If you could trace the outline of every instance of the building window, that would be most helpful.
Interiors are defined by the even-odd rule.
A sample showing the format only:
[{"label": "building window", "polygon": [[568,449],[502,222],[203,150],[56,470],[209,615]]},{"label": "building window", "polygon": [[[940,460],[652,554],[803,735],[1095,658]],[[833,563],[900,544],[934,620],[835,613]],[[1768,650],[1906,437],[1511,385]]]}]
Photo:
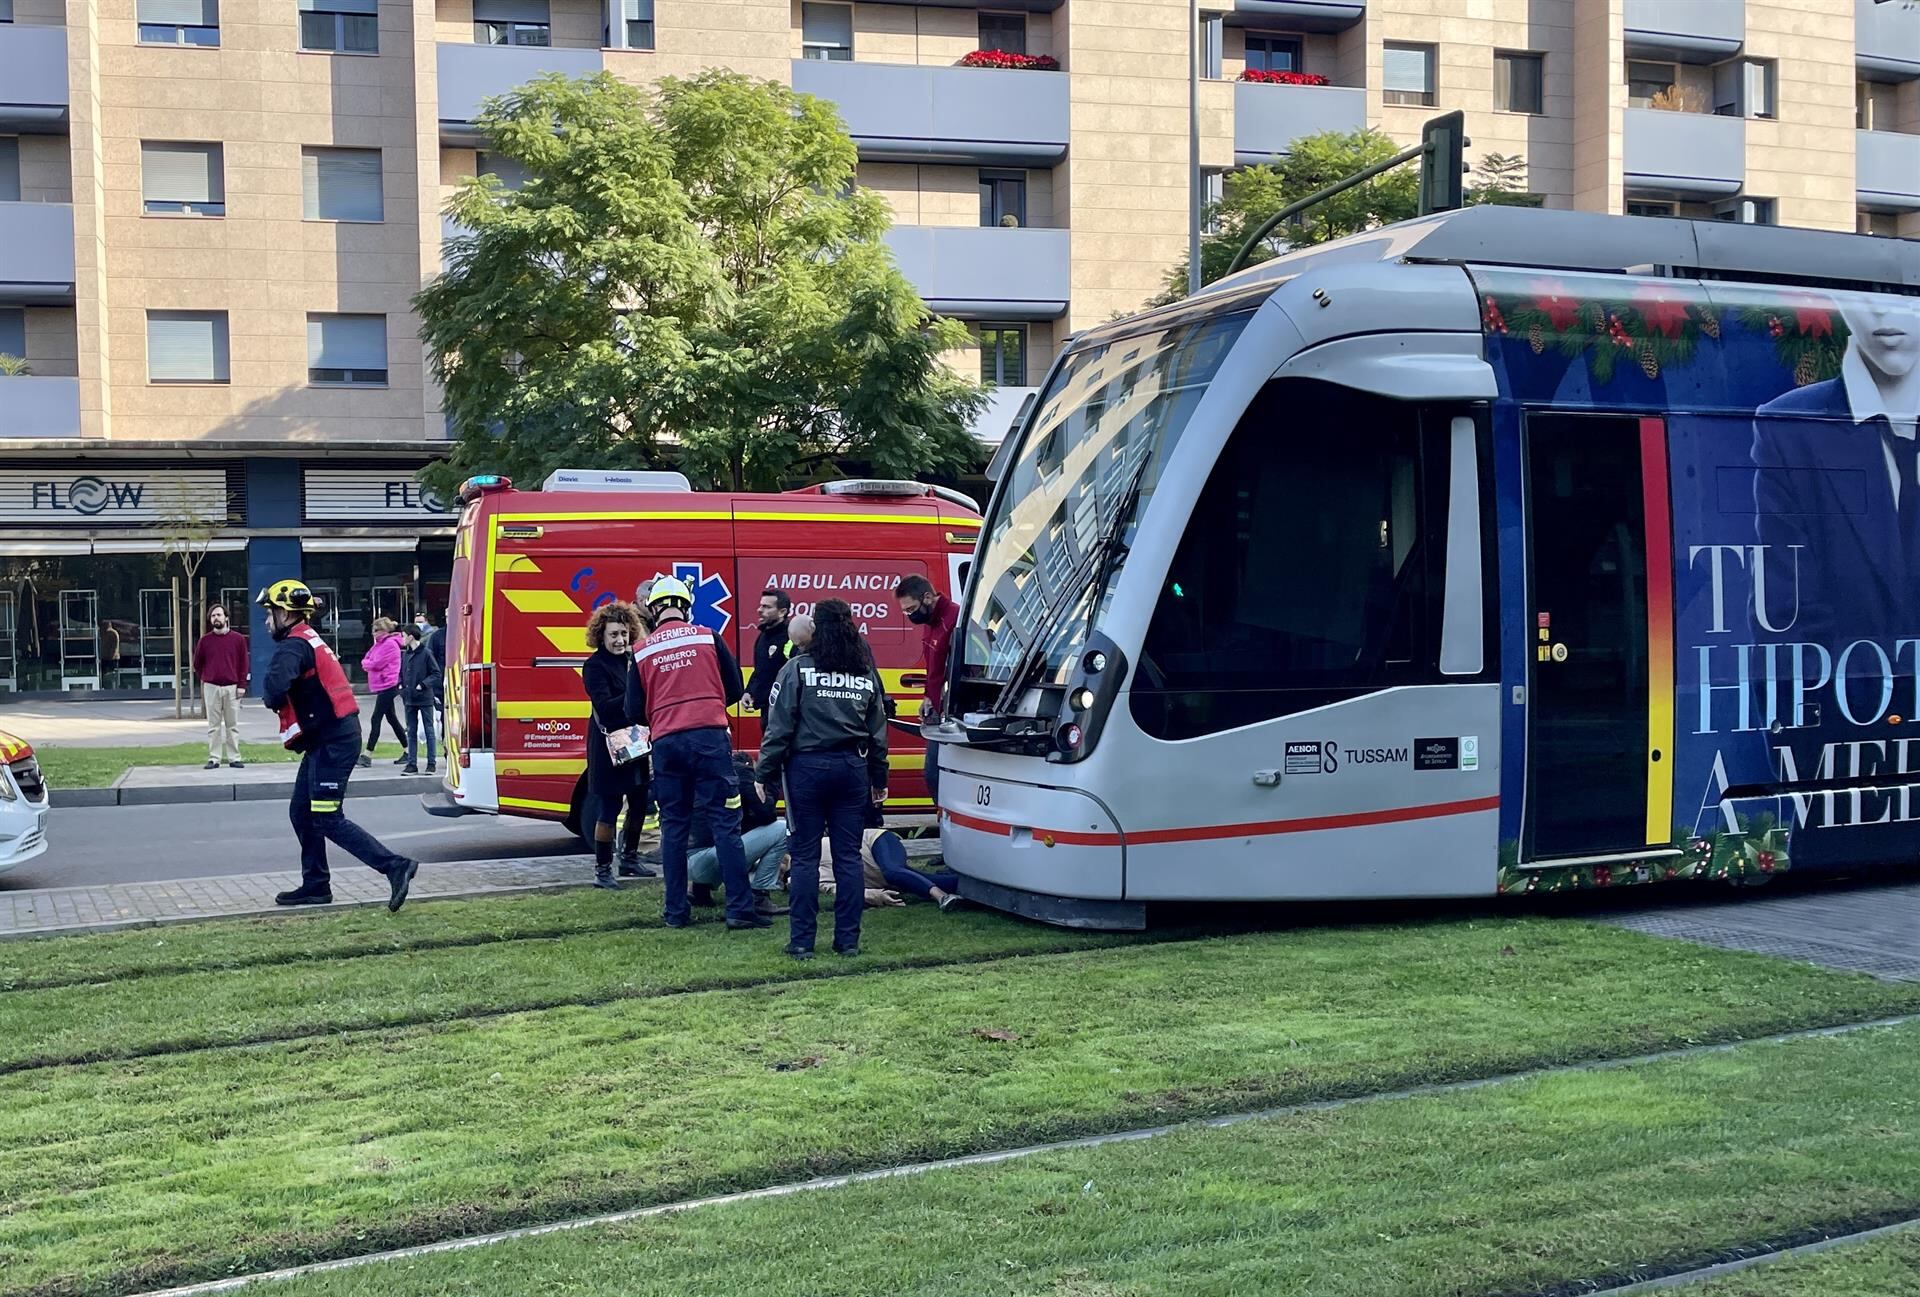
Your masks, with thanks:
[{"label": "building window", "polygon": [[1221,79],[1223,75],[1224,37],[1224,16],[1216,13],[1203,13],[1200,17],[1202,76],[1208,79]]},{"label": "building window", "polygon": [[378,54],[378,0],[299,0],[301,48],[307,51],[364,54]]},{"label": "building window", "polygon": [[1856,128],[1864,130],[1897,130],[1897,105],[1898,87],[1892,84],[1861,80],[1856,85]]},{"label": "building window", "polygon": [[550,45],[550,12],[547,0],[474,0],[474,38],[476,44],[544,47]]},{"label": "building window", "polygon": [[21,200],[21,186],[19,166],[18,137],[0,136],[0,202],[17,202]]},{"label": "building window", "polygon": [[26,340],[24,308],[0,308],[0,355],[26,358]]},{"label": "building window", "polygon": [[624,0],[624,39],[626,48],[650,50],[655,49],[654,0]]},{"label": "building window", "polygon": [[1633,216],[1671,217],[1677,215],[1677,205],[1672,202],[1646,201],[1629,201],[1626,205],[1626,215]]},{"label": "building window", "polygon": [[1388,42],[1383,49],[1383,74],[1384,102],[1389,105],[1432,106],[1437,102],[1435,83],[1436,48],[1432,45]]},{"label": "building window", "polygon": [[1019,54],[1027,54],[1027,16],[1023,13],[999,13],[983,12],[978,16],[979,48],[986,50],[997,50]]},{"label": "building window", "polygon": [[1027,349],[1027,326],[1018,324],[984,324],[978,327],[981,357],[981,383],[988,386],[1022,387],[1027,385],[1026,357]]},{"label": "building window", "polygon": [[384,219],[382,157],[379,150],[347,149],[309,147],[302,150],[302,165],[304,218],[310,220],[364,222],[379,222]]},{"label": "building window", "polygon": [[1676,64],[1636,60],[1629,60],[1626,67],[1630,107],[1651,108],[1656,97],[1673,95],[1677,80]]},{"label": "building window", "polygon": [[1772,119],[1775,115],[1775,63],[1763,60],[1739,59],[1716,65],[1713,70],[1714,84],[1714,114]]},{"label": "building window", "polygon": [[[1857,213],[1857,233],[1882,237],[1899,237],[1897,214],[1862,210]],[[5,350],[4,342],[0,342],[0,352]]]},{"label": "building window", "polygon": [[810,1],[802,4],[802,32],[803,54],[804,58],[831,61],[851,61],[853,57],[853,10],[851,4],[815,3]]},{"label": "building window", "polygon": [[219,31],[218,0],[138,0],[136,15],[139,41],[144,44],[159,44],[215,47],[220,44]]},{"label": "building window", "polygon": [[1776,209],[1775,200],[1762,198],[1741,198],[1718,204],[1713,211],[1713,219],[1721,222],[1767,225],[1776,224]]},{"label": "building window", "polygon": [[1245,62],[1247,70],[1262,72],[1302,72],[1303,44],[1299,37],[1249,31],[1245,38],[1246,49]]},{"label": "building window", "polygon": [[13,0],[0,0],[0,23],[10,23],[14,21]]},{"label": "building window", "polygon": [[307,321],[310,386],[361,386],[384,387],[388,382],[386,316],[380,315],[308,314]]},{"label": "building window", "polygon": [[504,188],[511,191],[518,191],[526,185],[530,178],[524,167],[513,158],[503,155],[482,151],[476,153],[476,174],[493,174],[499,178]]},{"label": "building window", "polygon": [[1218,234],[1221,228],[1219,207],[1224,200],[1225,171],[1209,169],[1201,172],[1203,233]]},{"label": "building window", "polygon": [[147,142],[141,143],[143,208],[146,214],[172,214],[202,216],[225,216],[222,145],[215,143]]},{"label": "building window", "polygon": [[999,226],[1022,227],[1028,224],[1026,211],[1027,179],[1025,171],[995,171],[983,169],[979,174],[980,196],[980,225],[987,227]]},{"label": "building window", "polygon": [[148,311],[147,318],[148,366],[150,383],[226,383],[230,381],[228,318],[226,312]]},{"label": "building window", "polygon": [[1494,55],[1494,90],[1496,110],[1526,114],[1541,114],[1544,110],[1543,75],[1543,58],[1540,54],[1499,52]]}]

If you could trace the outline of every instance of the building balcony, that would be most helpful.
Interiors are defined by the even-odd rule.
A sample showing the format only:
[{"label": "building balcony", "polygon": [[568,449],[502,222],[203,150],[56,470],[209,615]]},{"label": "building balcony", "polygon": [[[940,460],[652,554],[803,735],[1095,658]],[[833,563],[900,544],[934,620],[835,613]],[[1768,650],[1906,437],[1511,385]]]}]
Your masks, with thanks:
[{"label": "building balcony", "polygon": [[1856,60],[1858,67],[1876,79],[1906,80],[1920,78],[1920,10],[1896,3],[1876,3],[1872,0],[1855,0]]},{"label": "building balcony", "polygon": [[0,301],[12,305],[73,305],[75,298],[75,251],[73,210],[70,204],[0,202]]},{"label": "building balcony", "polygon": [[1693,63],[1713,63],[1737,54],[1744,41],[1745,23],[1744,0],[1625,0],[1624,40],[1630,57],[1648,56]]},{"label": "building balcony", "polygon": [[79,379],[71,377],[28,375],[0,378],[0,439],[32,439],[75,438],[80,436]]},{"label": "building balcony", "polygon": [[1631,107],[1624,112],[1624,185],[1630,194],[1688,199],[1719,198],[1739,193],[1744,184],[1745,152],[1745,122],[1744,118]]},{"label": "building balcony", "polygon": [[987,446],[998,447],[1011,433],[1014,421],[1029,400],[1037,397],[1039,389],[1035,387],[1008,387],[987,388],[987,401],[970,426],[970,430],[978,441]]},{"label": "building balcony", "polygon": [[556,72],[571,77],[589,76],[601,71],[604,65],[601,50],[565,48],[439,43],[437,56],[439,132],[442,144],[460,147],[480,147],[485,141],[475,124],[486,99],[509,92],[543,74]]},{"label": "building balcony", "polygon": [[10,24],[0,24],[0,133],[66,133],[69,103],[66,32],[65,27]]},{"label": "building balcony", "polygon": [[1069,235],[1067,230],[968,226],[896,226],[885,236],[902,271],[934,312],[956,318],[1025,321],[1057,319],[1065,313],[1069,297]]},{"label": "building balcony", "polygon": [[1322,131],[1356,132],[1366,125],[1366,91],[1360,88],[1329,86],[1297,86],[1237,81],[1234,85],[1234,145],[1236,165],[1253,165],[1268,162],[1289,151],[1293,140]]},{"label": "building balcony", "polygon": [[1856,131],[1856,185],[1858,206],[1878,212],[1920,212],[1920,135],[1881,131]]},{"label": "building balcony", "polygon": [[1228,25],[1270,27],[1285,31],[1312,32],[1336,32],[1345,30],[1359,23],[1366,15],[1366,0],[1235,0],[1224,19]]},{"label": "building balcony", "polygon": [[1069,138],[1068,80],[1064,74],[1022,70],[903,65],[801,59],[792,63],[794,89],[835,103],[864,160],[920,163],[1049,168],[1065,159]]}]

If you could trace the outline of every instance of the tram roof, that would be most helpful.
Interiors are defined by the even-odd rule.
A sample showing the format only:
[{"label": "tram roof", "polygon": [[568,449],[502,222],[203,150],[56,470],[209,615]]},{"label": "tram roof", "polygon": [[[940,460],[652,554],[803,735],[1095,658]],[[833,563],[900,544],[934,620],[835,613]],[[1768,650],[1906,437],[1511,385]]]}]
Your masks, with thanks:
[{"label": "tram roof", "polygon": [[1261,301],[1286,282],[1305,273],[1332,267],[1396,262],[1518,267],[1673,278],[1746,281],[1798,286],[1920,294],[1920,241],[1800,228],[1488,205],[1417,218],[1282,255],[1215,282],[1194,296],[1150,312],[1098,326],[1072,340],[1073,344],[1120,336]]}]

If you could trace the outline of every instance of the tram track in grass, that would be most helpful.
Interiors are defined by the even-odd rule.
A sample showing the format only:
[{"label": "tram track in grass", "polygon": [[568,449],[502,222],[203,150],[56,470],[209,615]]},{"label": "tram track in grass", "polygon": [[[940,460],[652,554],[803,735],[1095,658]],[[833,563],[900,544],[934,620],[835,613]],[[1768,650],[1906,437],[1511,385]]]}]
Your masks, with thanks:
[{"label": "tram track in grass", "polygon": [[843,977],[109,1064],[42,1069],[0,1113],[0,1294],[121,1291],[805,1178],[1277,1105],[1345,1097],[1848,1021],[1910,1009],[1918,989],[1566,922],[1515,920],[1269,934]]},{"label": "tram track in grass", "polygon": [[1920,1214],[1892,1223],[1848,1233],[1806,1237],[1763,1245],[1769,1249],[1688,1271],[1599,1291],[1588,1290],[1587,1297],[1633,1297],[1660,1291],[1672,1297],[1915,1297],[1920,1294]]},{"label": "tram track in grass", "polygon": [[[1876,1240],[1920,1217],[1909,1167],[1920,1154],[1920,1106],[1881,1082],[1920,1063],[1920,1019],[1909,1018],[1300,1105],[686,1201],[168,1289],[163,1297],[198,1297],[265,1284],[283,1297],[342,1297],[375,1282],[386,1297],[447,1297],[527,1289],[562,1276],[581,1297],[632,1294],[940,1292],[1098,1294],[1311,1291],[1333,1297],[1397,1293],[1615,1297],[1662,1288],[1687,1297],[1704,1280],[1819,1240]],[[1841,1297],[1831,1288],[1759,1287],[1750,1297]],[[1720,1102],[1729,1090],[1752,1098],[1738,1109]],[[1850,1138],[1863,1120],[1876,1139]]]}]

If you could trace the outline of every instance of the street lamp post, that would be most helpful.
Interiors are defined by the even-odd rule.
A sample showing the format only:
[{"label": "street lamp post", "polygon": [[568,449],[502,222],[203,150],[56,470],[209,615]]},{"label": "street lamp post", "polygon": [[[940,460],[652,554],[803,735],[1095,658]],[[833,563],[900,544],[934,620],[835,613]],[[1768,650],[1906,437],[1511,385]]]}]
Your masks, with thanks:
[{"label": "street lamp post", "polygon": [[1201,36],[1199,0],[1190,0],[1189,44],[1190,48],[1189,89],[1189,143],[1190,147],[1188,241],[1189,266],[1188,295],[1196,294],[1201,286],[1201,267],[1200,248],[1202,193],[1200,156],[1199,89],[1201,65]]}]

